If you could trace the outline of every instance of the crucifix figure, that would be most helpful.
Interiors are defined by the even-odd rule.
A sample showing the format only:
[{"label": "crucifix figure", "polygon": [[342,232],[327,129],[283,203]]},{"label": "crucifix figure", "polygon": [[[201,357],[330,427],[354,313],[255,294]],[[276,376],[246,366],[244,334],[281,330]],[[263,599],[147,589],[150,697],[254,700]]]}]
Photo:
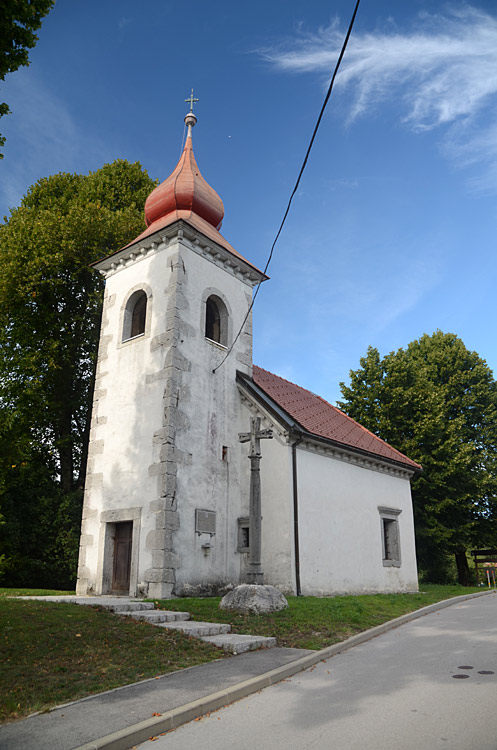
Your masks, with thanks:
[{"label": "crucifix figure", "polygon": [[261,458],[260,439],[273,438],[272,429],[260,430],[260,417],[252,417],[251,422],[251,431],[247,433],[239,433],[239,439],[240,443],[250,442],[249,458],[251,463],[250,488],[249,533],[249,551],[248,555],[249,567],[246,582],[254,584],[264,584],[261,557],[261,496],[260,473],[260,462]]},{"label": "crucifix figure", "polygon": [[192,88],[190,97],[187,99],[185,99],[185,102],[190,104],[190,112],[193,112],[193,104],[199,101],[199,99],[198,98],[194,98],[193,92],[193,88]]}]

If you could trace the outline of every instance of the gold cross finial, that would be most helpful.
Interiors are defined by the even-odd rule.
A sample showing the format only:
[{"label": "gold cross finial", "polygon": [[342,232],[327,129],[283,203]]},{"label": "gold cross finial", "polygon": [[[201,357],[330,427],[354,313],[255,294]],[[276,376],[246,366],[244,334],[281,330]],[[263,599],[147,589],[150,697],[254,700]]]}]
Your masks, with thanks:
[{"label": "gold cross finial", "polygon": [[185,98],[185,102],[190,104],[190,112],[193,113],[193,104],[199,101],[199,99],[194,97],[193,92],[193,88],[192,88],[190,97],[186,99]]}]

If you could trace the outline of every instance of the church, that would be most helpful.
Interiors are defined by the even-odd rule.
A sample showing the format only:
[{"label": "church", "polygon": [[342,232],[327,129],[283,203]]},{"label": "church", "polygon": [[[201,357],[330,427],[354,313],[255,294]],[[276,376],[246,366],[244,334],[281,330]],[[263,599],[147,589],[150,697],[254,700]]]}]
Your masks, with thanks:
[{"label": "church", "polygon": [[[219,234],[224,212],[222,200],[201,175],[193,153],[192,130],[197,118],[191,110],[185,119],[188,131],[184,150],[173,173],[150,194],[145,204],[146,229],[124,248],[93,264],[106,280],[93,407],[78,567],[77,594],[110,594],[164,598],[175,596],[215,594],[250,579],[249,560],[257,542],[261,549],[262,580],[288,594],[325,596],[342,593],[402,592],[418,590],[410,480],[422,468],[317,395],[259,367],[252,362],[252,292],[267,277]],[[251,521],[251,476],[250,444],[240,438],[255,424],[264,432],[260,457],[261,534],[256,541]]]}]

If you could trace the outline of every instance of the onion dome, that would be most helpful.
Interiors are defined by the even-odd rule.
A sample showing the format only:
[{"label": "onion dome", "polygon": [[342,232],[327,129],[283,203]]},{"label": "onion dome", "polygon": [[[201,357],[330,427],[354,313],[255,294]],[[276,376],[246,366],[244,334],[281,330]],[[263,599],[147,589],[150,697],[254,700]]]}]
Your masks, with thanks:
[{"label": "onion dome", "polygon": [[220,229],[224,215],[224,208],[222,200],[213,188],[205,181],[200,172],[193,153],[191,131],[196,122],[196,116],[191,112],[184,118],[188,128],[188,134],[183,152],[177,165],[171,175],[152,191],[145,202],[145,219],[148,226],[174,212],[179,211],[190,211],[206,221],[217,230]]},{"label": "onion dome", "polygon": [[[268,277],[248,261],[229,244],[219,231],[224,215],[224,208],[222,200],[213,188],[209,186],[200,173],[193,153],[192,142],[192,128],[198,120],[193,112],[193,103],[197,101],[192,92],[190,98],[186,101],[190,103],[190,111],[184,119],[188,129],[184,150],[176,167],[170,176],[149,194],[145,204],[145,213],[146,229],[124,247],[93,265],[101,270],[113,267],[111,258],[124,255],[125,251],[138,245],[144,250],[146,239],[154,236],[164,238],[163,231],[178,222],[183,222],[212,243],[228,252],[232,258],[230,266],[241,263],[243,268],[253,274],[251,280],[261,281]],[[135,258],[134,252],[130,257]]]}]

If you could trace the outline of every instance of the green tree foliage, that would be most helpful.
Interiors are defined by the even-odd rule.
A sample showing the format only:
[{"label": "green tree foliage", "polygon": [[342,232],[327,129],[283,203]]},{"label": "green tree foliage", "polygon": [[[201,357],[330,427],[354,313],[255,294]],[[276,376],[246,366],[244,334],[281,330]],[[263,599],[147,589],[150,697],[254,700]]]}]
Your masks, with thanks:
[{"label": "green tree foliage", "polygon": [[[41,27],[42,20],[54,5],[54,0],[0,0],[0,80],[4,80],[6,75],[10,72],[16,71],[19,67],[29,65],[28,53],[30,49],[34,47],[39,38],[33,33]],[[5,103],[0,103],[0,117],[9,113],[9,106]],[[0,148],[5,142],[5,138],[0,135]],[[0,159],[4,155],[0,153]]]},{"label": "green tree foliage", "polygon": [[497,544],[497,384],[490,369],[477,353],[468,350],[457,336],[437,331],[381,358],[377,349],[369,347],[366,356],[360,360],[360,368],[350,372],[350,385],[340,384],[343,398],[339,405],[345,412],[379,436],[423,466],[424,471],[413,483],[413,499],[418,557],[418,564],[430,579],[436,581],[443,577],[447,562],[447,553],[454,554],[460,583],[467,584],[469,577],[465,551],[471,546]]},{"label": "green tree foliage", "polygon": [[48,586],[65,585],[74,578],[81,504],[90,424],[90,409],[100,322],[103,281],[99,273],[90,269],[90,263],[122,247],[143,230],[143,204],[155,184],[139,164],[118,160],[87,176],[60,173],[36,182],[0,230],[0,452],[0,554],[5,556],[1,566],[7,584]]}]

